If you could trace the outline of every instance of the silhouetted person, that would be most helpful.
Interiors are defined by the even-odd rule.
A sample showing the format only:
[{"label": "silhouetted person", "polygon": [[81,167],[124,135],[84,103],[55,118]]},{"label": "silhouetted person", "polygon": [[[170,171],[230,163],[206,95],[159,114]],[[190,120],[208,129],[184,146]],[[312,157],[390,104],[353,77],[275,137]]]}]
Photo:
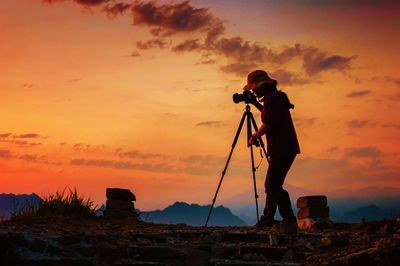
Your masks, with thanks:
[{"label": "silhouetted person", "polygon": [[277,90],[277,81],[270,78],[266,72],[262,70],[255,70],[248,75],[247,84],[243,90],[252,90],[260,102],[255,99],[252,103],[261,113],[262,124],[257,132],[253,134],[249,141],[249,146],[253,143],[255,139],[259,138],[266,133],[267,145],[267,149],[270,161],[265,182],[266,196],[266,200],[264,212],[256,226],[271,226],[276,222],[274,219],[277,207],[283,219],[282,224],[297,231],[297,227],[296,218],[293,212],[289,195],[287,191],[282,188],[286,176],[297,154],[301,153],[290,113],[290,109],[294,108],[285,93]]}]

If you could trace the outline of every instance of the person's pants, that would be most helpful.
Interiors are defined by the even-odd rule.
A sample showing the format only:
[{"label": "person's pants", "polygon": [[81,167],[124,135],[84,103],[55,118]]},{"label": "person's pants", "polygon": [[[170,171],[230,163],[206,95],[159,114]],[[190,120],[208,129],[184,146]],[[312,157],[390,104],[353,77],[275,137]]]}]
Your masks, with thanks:
[{"label": "person's pants", "polygon": [[296,221],[291,205],[290,197],[287,191],[282,188],[283,184],[288,171],[290,168],[296,156],[297,155],[292,155],[288,156],[270,156],[270,162],[266,177],[265,183],[266,195],[266,202],[264,212],[264,217],[268,220],[272,221],[275,215],[277,207],[279,208],[279,211],[284,220],[289,222]]}]

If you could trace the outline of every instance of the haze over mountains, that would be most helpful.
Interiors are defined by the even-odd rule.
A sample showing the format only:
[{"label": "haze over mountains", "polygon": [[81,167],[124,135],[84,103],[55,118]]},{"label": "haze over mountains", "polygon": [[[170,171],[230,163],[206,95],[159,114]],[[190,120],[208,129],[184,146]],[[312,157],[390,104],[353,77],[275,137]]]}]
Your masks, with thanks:
[{"label": "haze over mountains", "polygon": [[29,195],[27,194],[16,195],[14,194],[0,194],[0,221],[2,219],[1,218],[8,219],[11,215],[14,212],[19,210],[23,208],[29,204],[37,204],[41,201],[40,197],[36,194],[33,193]]},{"label": "haze over mountains", "polygon": [[[346,214],[360,209],[364,216],[367,220],[372,220],[389,218],[393,218],[400,214],[400,188],[387,188],[367,187],[355,190],[340,189],[324,191],[325,192],[306,190],[289,184],[285,184],[285,189],[289,192],[292,202],[292,206],[295,212],[297,212],[296,201],[299,197],[307,195],[327,195],[328,199],[328,205],[330,209],[330,216],[333,221],[356,222],[360,222],[361,218],[355,218],[359,216]],[[252,224],[256,222],[255,204],[254,191],[248,191],[227,199],[216,200],[221,204],[230,208],[232,212],[242,218],[248,224]],[[260,212],[263,209],[265,201],[265,192],[259,188],[258,192],[259,198],[258,200]],[[363,207],[374,205],[379,209],[373,208],[367,208],[370,212],[363,210]]]},{"label": "haze over mountains", "polygon": [[[328,205],[330,209],[330,218],[335,221],[352,222],[360,222],[362,218],[369,220],[391,219],[400,216],[400,188],[384,188],[368,187],[356,190],[333,190],[326,193],[320,193],[302,189],[286,184],[286,188],[290,193],[294,210],[297,212],[296,206],[296,201],[299,196],[324,194],[328,196]],[[227,226],[236,226],[253,225],[256,221],[255,201],[253,190],[240,194],[233,198],[217,200],[208,225]],[[184,223],[189,225],[198,226],[204,225],[209,209],[210,205],[189,204],[184,202],[176,202],[162,210],[145,211],[141,213],[141,219],[150,222],[172,224]],[[32,202],[37,204],[40,200],[39,196],[35,194],[28,195],[0,194],[0,218],[9,218],[12,212]],[[265,193],[259,189],[259,211],[261,216],[264,205],[265,199]],[[277,217],[279,220],[279,213]]]}]

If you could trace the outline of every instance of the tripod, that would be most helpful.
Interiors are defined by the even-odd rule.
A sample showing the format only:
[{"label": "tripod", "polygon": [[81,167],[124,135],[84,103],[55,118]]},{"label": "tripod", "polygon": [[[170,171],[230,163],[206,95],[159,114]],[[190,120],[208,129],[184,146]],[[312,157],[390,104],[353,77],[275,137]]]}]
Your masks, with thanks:
[{"label": "tripod", "polygon": [[[252,126],[254,127],[255,131],[259,131],[253,115],[251,111],[250,112],[250,107],[248,103],[247,104],[234,139],[231,150],[224,168],[222,172],[222,175],[220,180],[211,205],[205,225],[207,227],[217,196],[227,169],[234,149],[236,145],[238,139],[245,120],[246,118],[247,124],[247,140],[251,139],[252,133]],[[259,221],[258,202],[258,196],[256,186],[256,180],[255,173],[256,169],[254,165],[254,161],[253,146],[251,145],[248,147],[250,148],[252,171],[253,182],[254,186],[255,202],[257,218],[257,222]],[[269,164],[269,159],[263,142],[261,138],[254,141],[254,146],[255,144],[257,148],[261,145],[261,147],[267,159]]]}]

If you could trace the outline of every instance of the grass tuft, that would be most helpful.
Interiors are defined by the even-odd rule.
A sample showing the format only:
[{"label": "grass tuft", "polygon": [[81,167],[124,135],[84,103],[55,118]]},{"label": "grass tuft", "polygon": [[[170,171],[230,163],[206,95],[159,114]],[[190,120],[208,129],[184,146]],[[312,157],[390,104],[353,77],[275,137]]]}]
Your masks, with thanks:
[{"label": "grass tuft", "polygon": [[81,217],[95,217],[96,207],[93,202],[90,198],[85,199],[83,196],[78,195],[76,188],[72,190],[68,188],[68,192],[66,193],[67,188],[62,191],[63,192],[58,191],[54,194],[50,194],[43,197],[41,202],[38,204],[28,204],[11,215],[11,220],[19,220],[32,218],[39,217]]}]

